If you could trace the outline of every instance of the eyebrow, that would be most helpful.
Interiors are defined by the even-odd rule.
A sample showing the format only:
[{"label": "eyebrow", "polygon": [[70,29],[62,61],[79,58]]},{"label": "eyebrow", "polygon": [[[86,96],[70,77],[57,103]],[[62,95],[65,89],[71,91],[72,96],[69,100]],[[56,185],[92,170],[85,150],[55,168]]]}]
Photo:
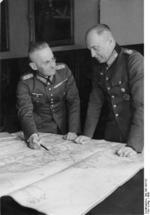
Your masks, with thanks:
[{"label": "eyebrow", "polygon": [[48,62],[54,60],[55,59],[54,55],[53,57],[46,60],[43,62]]},{"label": "eyebrow", "polygon": [[90,48],[97,49],[99,48],[100,50],[100,46],[96,45],[94,45],[88,48],[92,49]]}]

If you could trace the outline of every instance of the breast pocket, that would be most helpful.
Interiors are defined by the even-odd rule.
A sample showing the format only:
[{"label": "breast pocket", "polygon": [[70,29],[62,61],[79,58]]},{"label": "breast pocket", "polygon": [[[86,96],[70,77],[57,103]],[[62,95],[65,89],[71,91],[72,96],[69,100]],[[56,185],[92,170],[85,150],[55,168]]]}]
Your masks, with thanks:
[{"label": "breast pocket", "polygon": [[66,88],[67,80],[66,78],[65,80],[64,80],[60,82],[54,86],[54,93],[56,101],[59,100],[63,100],[65,98],[67,91],[67,86]]},{"label": "breast pocket", "polygon": [[44,95],[41,93],[34,93],[34,91],[31,95],[33,103],[38,104],[44,103]]},{"label": "breast pocket", "polygon": [[113,94],[119,97],[118,98],[121,102],[121,100],[125,101],[129,101],[130,99],[130,93],[128,83],[127,81],[121,81],[121,80],[112,84]]}]

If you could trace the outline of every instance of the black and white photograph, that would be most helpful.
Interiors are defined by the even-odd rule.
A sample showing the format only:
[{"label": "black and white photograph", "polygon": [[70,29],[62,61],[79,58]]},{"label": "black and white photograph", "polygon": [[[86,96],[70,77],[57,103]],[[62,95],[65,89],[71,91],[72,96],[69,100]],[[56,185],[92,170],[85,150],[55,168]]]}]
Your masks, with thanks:
[{"label": "black and white photograph", "polygon": [[149,14],[147,0],[4,0],[0,0],[0,215],[139,215],[150,214],[150,196],[149,145],[149,108],[149,80],[148,73],[150,48],[146,43],[150,36],[147,32],[149,28],[148,17],[145,18],[145,14]]}]

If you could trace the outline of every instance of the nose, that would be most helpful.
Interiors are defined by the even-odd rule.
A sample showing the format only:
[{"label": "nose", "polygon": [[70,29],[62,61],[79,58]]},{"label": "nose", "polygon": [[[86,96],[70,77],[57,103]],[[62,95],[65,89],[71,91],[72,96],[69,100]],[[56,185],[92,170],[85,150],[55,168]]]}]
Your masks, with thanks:
[{"label": "nose", "polygon": [[96,55],[95,51],[92,49],[91,50],[91,56],[94,58]]}]

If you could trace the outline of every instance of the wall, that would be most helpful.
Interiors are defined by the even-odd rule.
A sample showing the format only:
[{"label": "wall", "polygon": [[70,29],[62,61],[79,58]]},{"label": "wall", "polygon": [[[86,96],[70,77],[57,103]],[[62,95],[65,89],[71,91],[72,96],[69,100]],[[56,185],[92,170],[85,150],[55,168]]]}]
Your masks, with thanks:
[{"label": "wall", "polygon": [[[143,0],[100,0],[101,4],[101,15],[100,17],[101,21],[111,25],[116,36],[121,45],[143,43]],[[9,26],[10,48],[9,52],[0,52],[0,59],[14,58],[18,58],[27,56],[27,51],[29,40],[28,15],[28,0],[8,0],[9,6]],[[97,23],[99,18],[98,15],[98,6],[99,0],[74,0],[74,9],[75,7],[74,16],[75,46],[55,47],[57,48],[52,49],[56,51],[62,50],[73,49],[85,48],[85,44],[84,39],[85,31],[91,26]]]},{"label": "wall", "polygon": [[27,15],[28,17],[27,4],[27,0],[8,0],[9,18],[8,16],[9,22],[9,38],[10,50],[7,52],[1,52],[0,55],[0,59],[3,58],[9,58],[22,57],[26,55],[27,54],[28,40],[28,22]]},{"label": "wall", "polygon": [[76,44],[81,46],[85,46],[85,40],[84,42],[85,34],[85,33],[89,27],[90,28],[93,25],[97,24],[99,19],[98,16],[98,0],[75,0],[75,42]]},{"label": "wall", "polygon": [[[10,48],[9,52],[1,52],[0,55],[0,59],[23,57],[27,56],[27,51],[29,40],[28,16],[28,0],[8,0],[9,6],[9,25]],[[74,37],[76,46],[74,47],[70,46],[61,47],[57,47],[52,50],[54,50],[59,51],[57,50],[62,50],[83,48],[84,46],[84,35],[87,28],[96,23],[97,23],[98,18],[97,13],[97,4],[98,0],[74,0],[74,9],[75,7],[74,16],[75,14],[74,23],[75,34]]]},{"label": "wall", "polygon": [[111,27],[115,37],[119,43],[119,44],[123,45],[132,44],[142,44],[144,40],[143,38],[144,26],[144,0],[101,0],[101,6],[100,17],[101,23],[105,23],[109,25]]}]

